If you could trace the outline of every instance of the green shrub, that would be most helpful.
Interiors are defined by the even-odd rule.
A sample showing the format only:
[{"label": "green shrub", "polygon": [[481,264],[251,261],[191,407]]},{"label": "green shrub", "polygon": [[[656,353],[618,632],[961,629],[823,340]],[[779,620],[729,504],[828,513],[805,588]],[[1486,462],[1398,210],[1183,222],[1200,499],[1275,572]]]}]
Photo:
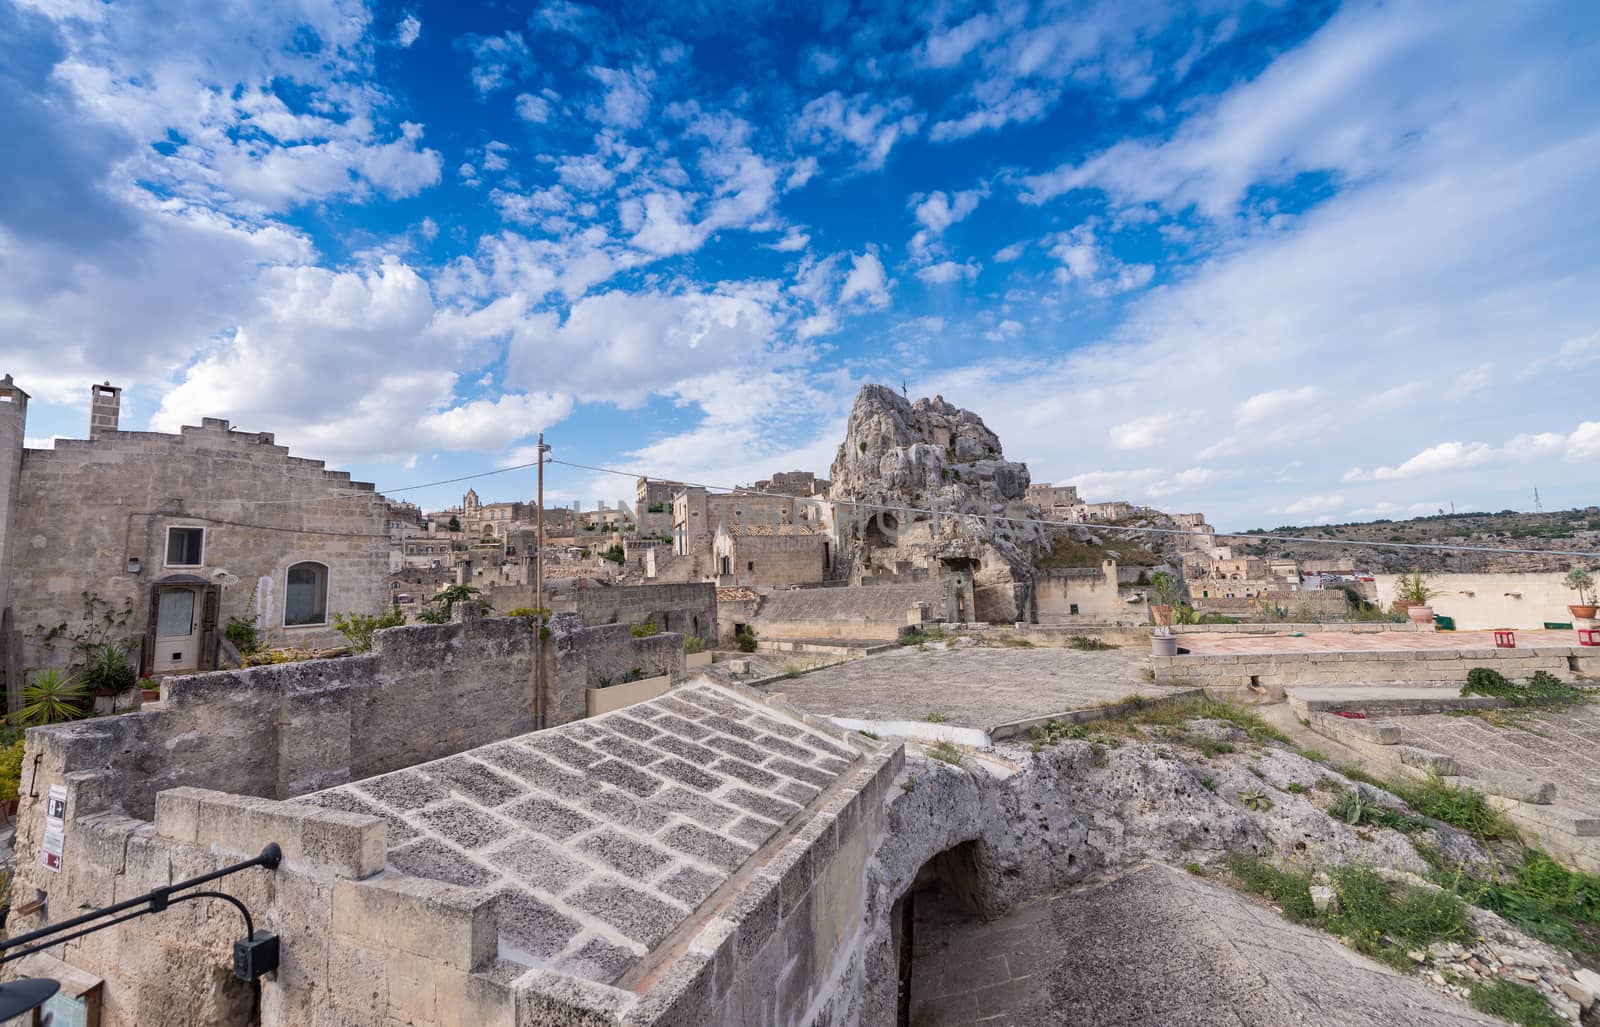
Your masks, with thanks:
[{"label": "green shrub", "polygon": [[1103,651],[1116,649],[1119,647],[1096,638],[1078,635],[1070,638],[1067,644],[1071,649],[1082,651]]},{"label": "green shrub", "polygon": [[1384,806],[1355,789],[1345,789],[1337,793],[1327,809],[1328,814],[1343,820],[1352,826],[1373,825],[1408,832],[1413,832],[1426,829],[1427,825],[1423,820]]},{"label": "green shrub", "polygon": [[1397,888],[1368,866],[1352,865],[1335,869],[1331,875],[1339,900],[1340,914],[1327,920],[1328,929],[1347,938],[1354,948],[1403,969],[1410,966],[1407,948],[1422,948],[1436,941],[1465,941],[1471,938],[1471,927],[1465,905],[1452,892],[1417,886]]},{"label": "green shrub", "polygon": [[631,631],[632,636],[637,638],[652,637],[660,633],[653,619],[654,618],[647,618],[647,620],[641,624],[632,626]]},{"label": "green shrub", "polygon": [[1310,878],[1306,874],[1282,871],[1257,857],[1238,853],[1230,853],[1226,859],[1228,868],[1238,880],[1244,890],[1269,897],[1281,907],[1286,918],[1294,922],[1306,922],[1316,919],[1317,914],[1309,892]]},{"label": "green shrub", "polygon": [[378,615],[355,613],[335,613],[333,621],[334,628],[346,637],[355,653],[363,653],[371,650],[373,643],[373,636],[376,631],[403,625],[405,621],[404,615],[397,611],[392,610]]},{"label": "green shrub", "polygon": [[1469,982],[1469,1000],[1472,1006],[1479,1011],[1502,1017],[1523,1027],[1564,1027],[1569,1022],[1555,1012],[1544,995],[1531,986],[1504,978],[1498,978],[1489,984]]},{"label": "green shrub", "polygon": [[905,646],[920,645],[924,643],[928,640],[928,636],[923,632],[919,630],[914,630],[902,634],[898,640],[900,645]]},{"label": "green shrub", "polygon": [[0,800],[14,801],[19,800],[25,739],[23,735],[19,734],[14,738],[0,746]]},{"label": "green shrub", "polygon": [[80,679],[55,668],[34,670],[32,678],[23,687],[23,705],[18,714],[18,720],[25,725],[51,724],[82,717],[91,699],[88,689]]},{"label": "green shrub", "polygon": [[699,636],[690,635],[685,637],[684,644],[684,650],[686,654],[697,654],[705,651],[707,647],[706,640]]},{"label": "green shrub", "polygon": [[947,722],[948,718],[942,712],[936,711],[926,714],[925,721],[932,723],[942,723]]},{"label": "green shrub", "polygon": [[747,625],[742,627],[736,632],[735,641],[740,651],[747,653],[755,652],[757,648],[757,634],[755,630]]},{"label": "green shrub", "polygon": [[86,662],[81,678],[85,688],[92,692],[119,693],[133,688],[137,684],[138,674],[127,661],[134,648],[132,641],[98,643],[88,647],[85,652]]},{"label": "green shrub", "polygon": [[1592,700],[1596,694],[1591,690],[1561,682],[1559,678],[1545,671],[1537,671],[1525,686],[1519,686],[1511,683],[1501,674],[1493,669],[1480,667],[1469,670],[1466,684],[1461,691],[1462,696],[1479,695],[1507,700],[1514,708],[1565,708]]},{"label": "green shrub", "polygon": [[256,615],[252,614],[248,617],[236,616],[230,617],[224,628],[224,636],[234,647],[242,657],[256,654],[265,646]]}]

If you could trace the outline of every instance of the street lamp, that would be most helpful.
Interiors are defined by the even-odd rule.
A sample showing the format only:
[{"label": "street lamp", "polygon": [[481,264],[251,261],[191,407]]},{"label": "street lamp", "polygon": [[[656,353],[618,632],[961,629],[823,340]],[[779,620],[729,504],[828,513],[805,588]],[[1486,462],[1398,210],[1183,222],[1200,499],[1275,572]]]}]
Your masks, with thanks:
[{"label": "street lamp", "polygon": [[[16,937],[0,941],[0,965],[141,916],[163,912],[173,903],[205,898],[219,899],[236,906],[244,920],[246,937],[233,943],[234,977],[250,983],[279,967],[279,937],[267,931],[256,932],[250,910],[236,897],[215,890],[187,891],[200,885],[257,866],[274,871],[282,861],[281,848],[270,842],[255,858],[177,883]],[[5,1022],[43,1004],[60,989],[57,981],[46,978],[28,978],[0,984],[0,1022]]]}]

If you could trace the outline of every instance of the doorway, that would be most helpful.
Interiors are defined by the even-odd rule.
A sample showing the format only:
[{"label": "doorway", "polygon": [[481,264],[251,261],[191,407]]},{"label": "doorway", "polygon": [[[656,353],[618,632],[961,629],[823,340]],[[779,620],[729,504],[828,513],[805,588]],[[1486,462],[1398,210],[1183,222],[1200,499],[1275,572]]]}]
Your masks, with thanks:
[{"label": "doorway", "polygon": [[217,586],[186,582],[178,583],[157,583],[152,590],[149,622],[145,634],[143,671],[155,675],[186,673],[214,669],[219,591]]}]

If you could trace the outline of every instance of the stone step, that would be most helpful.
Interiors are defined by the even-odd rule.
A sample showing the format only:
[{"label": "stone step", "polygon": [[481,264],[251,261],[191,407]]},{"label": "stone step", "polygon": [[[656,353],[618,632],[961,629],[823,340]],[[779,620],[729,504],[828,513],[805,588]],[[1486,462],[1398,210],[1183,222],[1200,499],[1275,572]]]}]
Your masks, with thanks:
[{"label": "stone step", "polygon": [[1501,708],[1509,705],[1508,701],[1484,696],[1461,696],[1459,686],[1318,686],[1297,685],[1286,688],[1285,694],[1291,706],[1302,719],[1310,719],[1313,713],[1361,712],[1371,716],[1403,716],[1442,713],[1457,710]]}]

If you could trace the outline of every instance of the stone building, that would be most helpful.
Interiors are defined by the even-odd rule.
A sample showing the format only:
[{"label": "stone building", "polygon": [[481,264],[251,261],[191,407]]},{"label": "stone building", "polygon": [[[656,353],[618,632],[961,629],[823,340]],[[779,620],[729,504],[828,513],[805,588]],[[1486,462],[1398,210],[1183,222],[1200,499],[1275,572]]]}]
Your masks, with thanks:
[{"label": "stone building", "polygon": [[1046,482],[1031,485],[1027,491],[1027,500],[1039,508],[1048,516],[1054,518],[1069,518],[1071,508],[1082,504],[1076,486],[1056,486]]},{"label": "stone building", "polygon": [[713,539],[712,548],[716,583],[723,587],[764,587],[820,583],[826,579],[832,554],[832,538],[828,533],[804,524],[790,525],[720,525]]},{"label": "stone building", "polygon": [[826,479],[817,479],[813,472],[796,470],[787,472],[776,472],[772,478],[758,481],[751,486],[751,492],[773,493],[803,498],[826,496],[831,483]]},{"label": "stone building", "polygon": [[689,487],[678,492],[672,502],[672,530],[675,552],[679,555],[709,551],[712,539],[719,525],[726,525],[731,529],[756,525],[772,526],[791,525],[827,526],[830,522],[828,505],[815,499],[803,500],[795,497],[761,495],[749,492],[712,493],[702,487]]},{"label": "stone building", "polygon": [[388,502],[372,488],[316,461],[292,456],[268,433],[231,430],[227,421],[209,418],[176,434],[119,431],[120,388],[93,385],[89,439],[56,441],[53,450],[26,449],[23,443],[28,396],[7,377],[0,382],[0,606],[13,626],[7,639],[11,668],[67,664],[76,635],[108,613],[115,632],[139,641],[138,666],[155,675],[217,667],[222,629],[231,617],[253,617],[271,644],[312,647],[343,643],[331,623],[334,612],[379,612],[385,607],[390,541]]}]

